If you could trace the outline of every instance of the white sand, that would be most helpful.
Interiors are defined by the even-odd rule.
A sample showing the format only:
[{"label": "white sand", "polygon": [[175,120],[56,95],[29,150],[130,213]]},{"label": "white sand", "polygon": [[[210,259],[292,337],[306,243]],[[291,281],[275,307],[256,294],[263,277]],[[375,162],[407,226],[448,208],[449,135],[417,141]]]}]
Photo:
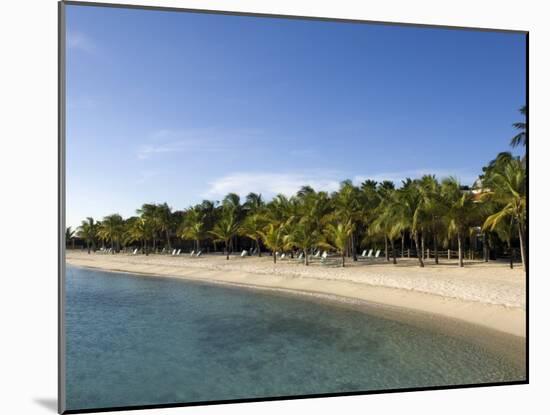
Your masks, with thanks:
[{"label": "white sand", "polygon": [[526,298],[525,275],[521,268],[510,269],[506,263],[467,261],[464,268],[456,267],[456,261],[442,260],[440,265],[436,265],[429,259],[425,268],[418,267],[417,260],[399,259],[397,267],[385,260],[352,262],[347,263],[345,268],[323,265],[317,261],[307,267],[295,260],[278,261],[275,266],[271,257],[231,257],[228,262],[223,255],[208,255],[198,258],[191,257],[187,254],[177,257],[163,255],[89,254],[85,252],[67,250],[67,260],[68,264],[134,273],[176,277],[268,289],[287,290],[331,297],[337,299],[355,299],[450,317],[518,336],[525,337],[525,302]]}]

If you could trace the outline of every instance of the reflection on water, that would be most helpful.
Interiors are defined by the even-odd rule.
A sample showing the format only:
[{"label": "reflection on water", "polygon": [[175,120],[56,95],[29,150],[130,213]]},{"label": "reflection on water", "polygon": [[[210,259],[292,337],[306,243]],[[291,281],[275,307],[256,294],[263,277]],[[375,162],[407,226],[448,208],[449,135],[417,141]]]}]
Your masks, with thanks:
[{"label": "reflection on water", "polygon": [[522,380],[525,373],[509,361],[465,340],[353,310],[292,297],[165,278],[141,277],[68,267],[66,283],[67,409],[77,409],[327,393]]}]

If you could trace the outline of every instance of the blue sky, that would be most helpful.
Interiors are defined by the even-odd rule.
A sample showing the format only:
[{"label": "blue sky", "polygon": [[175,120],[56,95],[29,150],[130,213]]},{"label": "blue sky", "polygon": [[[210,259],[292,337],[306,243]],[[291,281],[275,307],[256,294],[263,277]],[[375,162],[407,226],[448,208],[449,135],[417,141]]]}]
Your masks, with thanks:
[{"label": "blue sky", "polygon": [[67,6],[67,225],[77,226],[86,215],[98,218],[116,212],[129,217],[143,202],[166,202],[178,210],[205,199],[220,200],[230,191],[244,195],[253,190],[268,198],[279,192],[290,194],[305,183],[321,190],[336,190],[340,181],[348,178],[358,183],[366,178],[396,180],[432,173],[440,177],[453,175],[470,185],[485,164],[499,152],[509,150],[508,142],[514,134],[512,123],[521,119],[518,108],[525,103],[525,37],[519,34],[199,14],[75,6]]}]

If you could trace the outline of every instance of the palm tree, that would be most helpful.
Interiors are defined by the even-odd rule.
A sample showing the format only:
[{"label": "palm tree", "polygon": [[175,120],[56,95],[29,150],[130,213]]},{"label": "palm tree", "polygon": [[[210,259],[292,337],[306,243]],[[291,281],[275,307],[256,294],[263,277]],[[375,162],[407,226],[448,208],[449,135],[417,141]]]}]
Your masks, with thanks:
[{"label": "palm tree", "polygon": [[157,205],[149,203],[143,204],[141,208],[137,209],[136,212],[146,223],[147,229],[152,233],[151,237],[152,241],[152,248],[154,252],[156,250],[156,246],[157,234],[161,229],[159,217],[159,210]]},{"label": "palm tree", "polygon": [[148,240],[153,238],[153,229],[152,225],[150,221],[143,217],[130,217],[126,222],[126,230],[123,235],[124,241],[127,243],[132,243],[138,241],[141,243],[142,249],[146,256],[149,256]]},{"label": "palm tree", "polygon": [[66,246],[70,240],[71,242],[72,240],[72,247],[74,250],[75,246],[75,239],[74,241],[75,232],[71,227],[67,227],[66,230],[65,234],[65,238]]},{"label": "palm tree", "polygon": [[336,249],[338,253],[340,253],[342,257],[342,267],[345,267],[345,258],[348,247],[350,235],[352,234],[352,226],[350,222],[340,222],[336,225],[329,223],[325,230],[325,239],[323,244],[332,248]]},{"label": "palm tree", "polygon": [[286,243],[285,238],[285,230],[283,225],[270,223],[264,230],[260,233],[264,243],[272,252],[273,258],[274,263],[276,263],[276,253],[284,248]]},{"label": "palm tree", "polygon": [[185,212],[185,217],[178,230],[178,236],[184,239],[192,239],[195,243],[195,250],[198,251],[200,250],[200,241],[204,238],[206,233],[205,230],[204,214],[197,208],[191,208]]},{"label": "palm tree", "polygon": [[500,206],[498,211],[488,217],[483,225],[483,229],[494,230],[497,225],[502,221],[506,219],[513,221],[517,227],[520,244],[522,263],[525,269],[526,262],[525,237],[525,228],[527,211],[526,206],[526,192],[527,178],[525,169],[519,159],[512,159],[500,168],[492,171],[489,177],[485,178],[485,184],[490,190],[486,192],[484,196],[496,203]]},{"label": "palm tree", "polygon": [[310,248],[316,246],[321,240],[321,236],[319,232],[312,226],[313,222],[309,221],[309,224],[307,219],[302,221],[295,225],[290,233],[289,232],[287,243],[298,248],[303,252],[305,259],[305,266],[309,265],[308,256]]},{"label": "palm tree", "polygon": [[254,214],[261,212],[265,206],[263,199],[261,194],[250,192],[246,197],[246,201],[243,206],[246,212]]},{"label": "palm tree", "polygon": [[449,235],[454,235],[457,239],[458,246],[459,266],[462,267],[464,266],[463,260],[464,238],[471,226],[475,208],[472,193],[468,190],[464,190],[459,181],[455,178],[447,178],[442,181],[442,190],[441,188],[442,199],[445,206],[445,218]]},{"label": "palm tree", "polygon": [[224,250],[226,255],[226,259],[229,260],[229,245],[232,238],[238,233],[239,227],[234,210],[230,208],[226,208],[222,213],[221,219],[216,223],[214,227],[209,233],[218,241],[223,241],[225,245],[224,246]]},{"label": "palm tree", "polygon": [[383,235],[385,242],[386,256],[386,260],[389,261],[388,241],[390,242],[393,260],[394,265],[397,263],[395,251],[395,240],[400,236],[404,226],[401,217],[400,202],[397,196],[398,193],[391,186],[387,186],[379,190],[379,195],[381,200],[375,212],[375,218],[371,223],[367,237],[372,236]]},{"label": "palm tree", "polygon": [[[527,137],[526,130],[527,126],[524,120],[523,122],[516,122],[512,126],[520,132],[514,136],[511,140],[510,144],[512,147],[516,147],[520,145],[526,146],[527,142]],[[527,112],[527,108],[524,104],[519,110],[522,115],[526,116]]]},{"label": "palm tree", "polygon": [[155,212],[156,220],[158,227],[161,232],[164,232],[166,240],[166,244],[168,251],[171,251],[172,249],[170,238],[170,234],[174,224],[174,220],[172,210],[167,203],[157,205]]},{"label": "palm tree", "polygon": [[434,175],[424,175],[419,181],[420,190],[423,200],[423,221],[431,232],[433,240],[433,246],[435,263],[438,264],[439,262],[438,252],[439,248],[439,236],[442,231],[443,225],[443,220],[442,220],[445,210],[441,196],[441,187]]},{"label": "palm tree", "polygon": [[513,265],[514,253],[512,245],[512,240],[513,236],[517,231],[517,226],[513,220],[507,221],[502,220],[497,224],[495,225],[494,232],[497,234],[498,238],[505,242],[509,250],[510,254],[510,268],[513,269]]},{"label": "palm tree", "polygon": [[95,246],[95,242],[97,235],[98,229],[97,225],[92,217],[87,217],[86,220],[83,220],[77,230],[77,235],[86,241],[88,255],[91,251],[91,247],[95,251],[96,247]]},{"label": "palm tree", "polygon": [[361,207],[359,203],[359,189],[353,185],[351,181],[347,180],[347,181],[342,182],[339,191],[334,196],[334,205],[335,209],[334,214],[338,221],[344,223],[348,223],[350,227],[349,244],[354,261],[357,261],[357,255],[355,245],[355,237],[354,233],[356,226],[356,222],[361,218]]},{"label": "palm tree", "polygon": [[397,191],[397,197],[399,198],[400,214],[399,214],[403,228],[407,228],[410,232],[414,242],[420,267],[424,267],[419,238],[419,232],[422,228],[422,217],[424,204],[424,200],[421,193],[417,182],[408,178],[403,182],[403,186]]},{"label": "palm tree", "polygon": [[247,216],[240,227],[239,232],[242,235],[249,238],[255,242],[255,247],[257,251],[258,256],[261,257],[261,253],[260,240],[262,237],[261,231],[266,227],[267,222],[264,216],[259,213],[253,213]]},{"label": "palm tree", "polygon": [[106,240],[110,240],[113,255],[119,249],[119,244],[121,240],[124,231],[123,226],[124,223],[122,217],[118,214],[111,214],[103,218],[99,227],[98,234],[102,239]]}]

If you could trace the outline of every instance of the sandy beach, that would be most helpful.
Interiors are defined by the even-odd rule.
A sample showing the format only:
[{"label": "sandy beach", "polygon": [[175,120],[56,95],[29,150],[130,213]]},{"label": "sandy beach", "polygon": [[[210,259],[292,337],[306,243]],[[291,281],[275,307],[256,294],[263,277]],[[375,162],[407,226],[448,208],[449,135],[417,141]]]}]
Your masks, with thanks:
[{"label": "sandy beach", "polygon": [[356,263],[351,263],[344,268],[314,263],[307,267],[295,260],[283,260],[273,264],[272,257],[244,257],[232,256],[228,262],[223,255],[208,255],[198,258],[186,254],[181,256],[154,255],[102,254],[67,250],[66,260],[68,264],[130,273],[173,277],[258,288],[301,293],[342,301],[363,301],[456,319],[520,337],[525,337],[525,274],[521,268],[510,269],[506,263],[468,261],[463,269],[458,268],[455,261],[442,260],[440,265],[436,266],[428,261],[426,268],[418,267],[415,259],[400,259],[398,265],[387,264],[385,260],[371,261],[363,260]]}]

